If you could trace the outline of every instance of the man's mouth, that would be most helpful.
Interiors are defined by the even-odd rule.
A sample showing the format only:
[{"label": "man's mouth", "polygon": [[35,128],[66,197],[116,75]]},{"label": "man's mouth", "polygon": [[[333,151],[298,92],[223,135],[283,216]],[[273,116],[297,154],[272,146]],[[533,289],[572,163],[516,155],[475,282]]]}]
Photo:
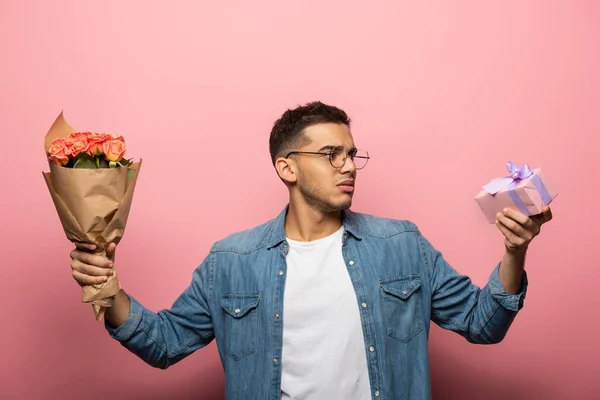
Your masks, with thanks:
[{"label": "man's mouth", "polygon": [[354,184],[355,184],[354,180],[350,179],[340,182],[337,186],[344,192],[351,193],[354,191]]}]

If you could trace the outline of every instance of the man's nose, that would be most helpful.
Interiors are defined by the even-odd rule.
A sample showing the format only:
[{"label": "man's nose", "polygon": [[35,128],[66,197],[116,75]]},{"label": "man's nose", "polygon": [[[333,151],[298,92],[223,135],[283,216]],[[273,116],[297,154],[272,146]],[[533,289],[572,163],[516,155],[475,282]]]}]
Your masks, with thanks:
[{"label": "man's nose", "polygon": [[342,173],[350,173],[354,174],[356,171],[356,166],[354,162],[351,157],[348,156],[344,164],[340,169],[341,174]]}]

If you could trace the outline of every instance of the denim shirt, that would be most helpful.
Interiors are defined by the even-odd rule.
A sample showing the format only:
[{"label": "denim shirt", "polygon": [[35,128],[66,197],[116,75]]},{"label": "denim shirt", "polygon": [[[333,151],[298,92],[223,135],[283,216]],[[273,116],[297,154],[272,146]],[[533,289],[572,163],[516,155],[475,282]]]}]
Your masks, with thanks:
[{"label": "denim shirt", "polygon": [[[431,321],[446,329],[456,332],[473,344],[491,344],[500,342],[523,304],[528,280],[524,274],[520,294],[508,295],[498,278],[499,263],[495,266],[486,285],[482,289],[472,283],[469,278],[456,272],[420,232],[413,222],[382,218],[346,210],[343,214],[343,255],[356,295],[356,305],[360,312],[372,399],[431,399],[428,352],[428,339]],[[226,395],[228,399],[281,399],[283,304],[286,276],[286,256],[288,249],[284,228],[287,206],[276,218],[252,229],[233,234],[215,243],[199,267],[195,269],[191,283],[169,309],[152,312],[130,295],[131,305],[129,319],[117,329],[105,324],[110,335],[151,366],[166,369],[215,339],[226,377]],[[330,335],[345,335],[331,326]]]}]

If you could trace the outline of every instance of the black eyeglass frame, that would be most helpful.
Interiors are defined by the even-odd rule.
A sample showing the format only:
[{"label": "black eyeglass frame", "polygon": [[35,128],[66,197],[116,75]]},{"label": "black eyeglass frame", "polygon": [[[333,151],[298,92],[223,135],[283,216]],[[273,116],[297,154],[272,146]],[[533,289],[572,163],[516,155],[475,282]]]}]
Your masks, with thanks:
[{"label": "black eyeglass frame", "polygon": [[[347,152],[346,152],[344,147],[338,146],[336,147],[332,147],[329,152],[325,152],[321,151],[317,152],[303,151],[292,151],[287,154],[285,158],[289,158],[290,155],[295,154],[303,154],[324,155],[328,155],[329,160],[332,167],[337,169],[342,168],[345,164],[349,155],[353,162],[355,158],[366,159],[365,163],[366,164],[359,168],[357,166],[357,170],[361,170],[367,165],[370,158],[368,151],[361,149],[354,148]],[[337,150],[342,149],[346,154],[342,163],[340,166],[335,166],[333,163],[333,153]],[[358,151],[364,151],[366,154],[366,156],[356,156]]]}]

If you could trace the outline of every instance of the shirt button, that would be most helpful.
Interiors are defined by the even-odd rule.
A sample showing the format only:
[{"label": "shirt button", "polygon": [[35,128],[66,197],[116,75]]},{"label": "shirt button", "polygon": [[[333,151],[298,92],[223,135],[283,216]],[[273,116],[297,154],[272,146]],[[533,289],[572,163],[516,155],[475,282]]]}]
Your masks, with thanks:
[{"label": "shirt button", "polygon": [[367,306],[367,304],[363,302],[362,305],[361,303],[362,308],[366,308]]},{"label": "shirt button", "polygon": [[282,270],[281,271],[280,269],[279,274],[281,277],[284,273],[284,271]]},{"label": "shirt button", "polygon": [[276,366],[279,362],[280,361],[276,358],[275,359],[274,357],[273,362]]},{"label": "shirt button", "polygon": [[242,311],[238,308],[234,310],[236,314],[240,313]]},{"label": "shirt button", "polygon": [[352,260],[350,260],[349,263],[350,266],[353,266],[355,262]]},{"label": "shirt button", "polygon": [[374,352],[375,350],[376,349],[372,346],[370,346],[369,349],[370,352]]},{"label": "shirt button", "polygon": [[279,319],[280,316],[277,312],[275,315],[275,319]]},{"label": "shirt button", "polygon": [[406,295],[407,293],[406,289],[405,291],[404,289],[402,292],[403,295]]},{"label": "shirt button", "polygon": [[375,391],[375,393],[374,393],[376,397],[379,397],[380,393],[379,391]]}]

